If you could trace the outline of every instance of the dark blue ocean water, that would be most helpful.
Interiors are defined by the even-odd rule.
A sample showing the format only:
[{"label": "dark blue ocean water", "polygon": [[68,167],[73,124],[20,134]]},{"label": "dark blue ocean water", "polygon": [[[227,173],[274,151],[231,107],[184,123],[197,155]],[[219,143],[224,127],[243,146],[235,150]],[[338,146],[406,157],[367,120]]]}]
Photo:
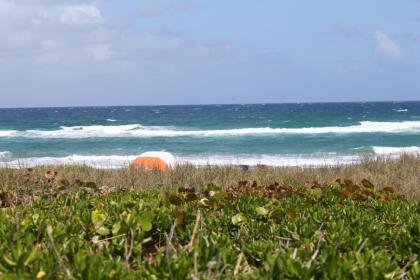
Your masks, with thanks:
[{"label": "dark blue ocean water", "polygon": [[32,108],[22,109],[0,109],[0,161],[12,165],[24,162],[29,165],[51,163],[85,163],[97,166],[109,166],[124,165],[135,156],[143,152],[164,150],[173,153],[180,161],[201,164],[209,163],[216,164],[236,163],[251,164],[260,163],[278,165],[325,164],[340,162],[352,162],[364,154],[377,155],[396,155],[404,152],[413,153],[420,153],[420,102],[385,102],[381,103],[341,103],[230,105],[127,107]]}]

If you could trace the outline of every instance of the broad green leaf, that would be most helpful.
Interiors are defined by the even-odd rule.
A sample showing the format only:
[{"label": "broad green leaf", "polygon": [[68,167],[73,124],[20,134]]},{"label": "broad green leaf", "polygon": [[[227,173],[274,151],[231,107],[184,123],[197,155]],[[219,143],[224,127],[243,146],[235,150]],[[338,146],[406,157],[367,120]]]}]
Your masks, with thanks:
[{"label": "broad green leaf", "polygon": [[269,212],[268,210],[263,207],[256,207],[256,211],[258,215],[263,216],[267,216]]},{"label": "broad green leaf", "polygon": [[119,222],[115,223],[114,223],[112,227],[112,233],[115,237],[116,234],[117,236],[121,228],[121,223]]},{"label": "broad green leaf", "polygon": [[308,190],[309,195],[314,198],[318,199],[321,198],[322,194],[322,190],[318,188],[314,188],[316,189],[312,189]]},{"label": "broad green leaf", "polygon": [[110,234],[111,233],[109,229],[104,226],[99,227],[96,231],[96,233],[98,233],[100,235],[105,236]]},{"label": "broad green leaf", "polygon": [[151,230],[152,228],[152,223],[150,222],[145,221],[141,221],[140,224],[141,228],[145,231],[147,232]]},{"label": "broad green leaf", "polygon": [[246,218],[243,214],[239,213],[237,214],[231,218],[232,224],[234,225],[238,225],[242,224],[246,222]]},{"label": "broad green leaf", "polygon": [[139,222],[142,229],[147,232],[148,230],[149,232],[152,228],[152,222],[155,217],[155,214],[151,211],[145,211],[147,212],[143,212],[140,217]]},{"label": "broad green leaf", "polygon": [[107,218],[107,216],[103,211],[99,210],[95,210],[91,212],[91,219],[96,229],[102,226],[105,222]]}]

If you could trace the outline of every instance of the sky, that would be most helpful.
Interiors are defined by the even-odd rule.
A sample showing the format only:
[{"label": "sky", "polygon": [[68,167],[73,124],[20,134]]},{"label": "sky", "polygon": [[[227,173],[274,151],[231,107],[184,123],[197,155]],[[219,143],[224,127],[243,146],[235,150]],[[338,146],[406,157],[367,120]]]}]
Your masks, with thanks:
[{"label": "sky", "polygon": [[0,0],[0,107],[96,106],[117,105],[261,103],[420,100],[420,0],[358,0],[348,1],[326,0],[206,0]]}]

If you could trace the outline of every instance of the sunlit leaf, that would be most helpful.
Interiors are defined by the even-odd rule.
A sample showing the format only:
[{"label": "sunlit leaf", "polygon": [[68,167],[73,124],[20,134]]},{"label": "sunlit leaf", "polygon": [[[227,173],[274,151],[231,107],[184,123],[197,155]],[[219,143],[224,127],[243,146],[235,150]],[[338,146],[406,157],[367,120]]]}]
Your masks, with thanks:
[{"label": "sunlit leaf", "polygon": [[95,210],[91,212],[91,219],[96,229],[102,226],[105,222],[107,218],[107,216],[103,211],[99,210]]},{"label": "sunlit leaf", "polygon": [[104,226],[99,227],[96,231],[96,233],[98,233],[100,235],[105,236],[110,234],[112,232],[109,229]]},{"label": "sunlit leaf", "polygon": [[121,223],[119,222],[117,222],[113,224],[112,228],[111,232],[112,230],[112,233],[114,236],[119,234],[119,232],[121,228]]},{"label": "sunlit leaf", "polygon": [[267,216],[269,212],[268,210],[263,207],[256,207],[256,211],[258,215],[263,216]]},{"label": "sunlit leaf", "polygon": [[141,214],[139,219],[139,223],[142,229],[147,232],[151,230],[152,228],[152,221],[154,220],[155,216],[155,214],[151,211],[146,211]]},{"label": "sunlit leaf", "polygon": [[231,218],[232,224],[234,225],[238,225],[242,224],[246,222],[246,218],[243,214],[239,213],[237,214]]},{"label": "sunlit leaf", "polygon": [[41,269],[37,274],[36,277],[37,279],[41,279],[45,277],[46,276],[46,272],[45,271]]}]

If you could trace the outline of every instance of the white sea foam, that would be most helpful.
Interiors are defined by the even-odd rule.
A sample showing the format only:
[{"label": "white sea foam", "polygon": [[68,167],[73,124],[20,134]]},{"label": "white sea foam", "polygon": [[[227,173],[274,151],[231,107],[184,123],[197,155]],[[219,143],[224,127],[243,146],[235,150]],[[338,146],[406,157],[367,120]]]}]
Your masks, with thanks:
[{"label": "white sea foam", "polygon": [[357,125],[347,126],[313,127],[299,128],[271,128],[269,127],[255,128],[222,129],[218,130],[180,130],[173,127],[157,126],[143,126],[139,124],[121,125],[111,125],[107,126],[101,125],[67,127],[63,126],[56,130],[0,131],[0,137],[16,137],[39,138],[79,138],[102,137],[199,137],[217,137],[234,136],[257,135],[296,134],[325,134],[329,133],[336,134],[365,133],[420,133],[420,121],[383,122],[364,121]]},{"label": "white sea foam", "polygon": [[12,153],[9,151],[3,151],[1,152],[0,153],[0,160],[4,160],[12,157]]},{"label": "white sea foam", "polygon": [[258,155],[231,156],[213,155],[206,157],[188,157],[180,158],[177,162],[192,164],[198,166],[213,165],[217,165],[221,166],[226,165],[247,165],[252,166],[261,165],[274,166],[278,167],[285,166],[334,166],[342,164],[350,164],[360,162],[360,157],[356,156],[330,156],[326,155],[323,157],[300,156],[270,155],[264,155],[256,156]]},{"label": "white sea foam", "polygon": [[408,109],[392,109],[393,111],[398,112],[408,112]]},{"label": "white sea foam", "polygon": [[116,122],[117,120],[110,118],[108,119],[106,119],[106,121],[111,122]]},{"label": "white sea foam", "polygon": [[13,137],[17,135],[18,133],[18,131],[14,130],[0,130],[0,137]]},{"label": "white sea foam", "polygon": [[372,148],[376,155],[398,155],[407,154],[416,155],[420,155],[420,147],[416,146],[406,147],[384,147],[374,146]]},{"label": "white sea foam", "polygon": [[[225,155],[214,155],[210,156],[198,156],[176,157],[176,164],[191,164],[196,166],[217,165],[245,165],[254,166],[260,164],[271,166],[334,166],[340,164],[350,164],[358,162],[361,159],[357,156],[331,156],[319,157],[303,156],[265,155],[233,155],[229,156]],[[122,168],[129,166],[130,162],[138,156],[133,155],[131,156],[117,156],[119,155],[103,156],[72,155],[64,157],[38,157],[17,159],[6,161],[0,161],[0,166],[5,166],[15,168],[24,168],[43,165],[85,165],[93,167],[109,169]]]}]

